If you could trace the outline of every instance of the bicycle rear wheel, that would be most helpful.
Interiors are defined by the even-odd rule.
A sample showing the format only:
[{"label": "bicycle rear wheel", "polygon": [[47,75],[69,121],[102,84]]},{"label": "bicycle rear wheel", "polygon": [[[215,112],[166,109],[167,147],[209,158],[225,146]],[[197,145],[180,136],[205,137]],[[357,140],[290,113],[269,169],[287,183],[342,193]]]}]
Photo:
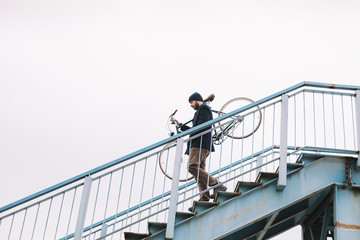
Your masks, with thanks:
[{"label": "bicycle rear wheel", "polygon": [[[257,106],[256,108],[237,115],[231,117],[234,121],[226,123],[229,119],[219,122],[220,128],[227,136],[235,139],[239,139],[246,138],[250,136],[256,132],[260,126],[262,119],[261,109]],[[221,116],[227,113],[231,112],[235,110],[243,107],[254,102],[254,101],[248,98],[243,97],[239,97],[230,100],[224,104],[220,111],[219,116]],[[243,116],[242,122],[240,121],[241,116]]]},{"label": "bicycle rear wheel", "polygon": [[[159,165],[162,172],[167,177],[172,180],[172,176],[174,168],[175,159],[176,145],[176,140],[174,141],[169,143],[164,146],[164,151],[162,151],[159,155]],[[193,176],[189,173],[188,172],[188,164],[189,156],[184,154],[182,156],[180,174],[180,182],[185,182],[185,181],[193,179]]]}]

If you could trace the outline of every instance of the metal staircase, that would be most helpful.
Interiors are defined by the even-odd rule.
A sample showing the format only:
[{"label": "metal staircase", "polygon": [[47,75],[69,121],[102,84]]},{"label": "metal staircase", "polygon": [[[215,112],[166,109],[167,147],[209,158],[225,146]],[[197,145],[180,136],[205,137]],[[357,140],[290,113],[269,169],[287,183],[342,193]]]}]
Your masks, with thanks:
[{"label": "metal staircase", "polygon": [[[327,237],[337,239],[358,239],[360,235],[354,224],[352,231],[346,232],[345,228],[340,228],[335,210],[341,212],[345,208],[353,209],[357,214],[346,216],[346,221],[356,223],[360,212],[355,210],[359,208],[360,198],[358,193],[360,187],[352,183],[347,183],[347,171],[354,171],[357,158],[345,157],[338,157],[316,154],[303,154],[297,164],[288,164],[287,177],[288,182],[287,187],[283,192],[276,189],[277,173],[267,174],[260,173],[256,182],[238,182],[234,192],[218,192],[214,203],[202,202],[194,202],[195,215],[189,214],[186,219],[179,218],[175,226],[175,239],[267,239],[297,225],[302,224],[304,231],[304,239],[327,239]],[[149,234],[125,233],[125,239],[165,239],[166,224],[159,228],[154,228],[155,223],[149,223]],[[360,174],[352,174],[352,181],[359,181]],[[346,201],[349,205],[344,206],[335,204],[336,201]],[[308,184],[307,176],[316,176],[309,179],[316,179],[312,184]],[[344,199],[341,192],[345,192],[352,196],[348,199]],[[346,162],[350,163],[351,169],[346,169]],[[299,189],[299,185],[304,186]]]},{"label": "metal staircase", "polygon": [[[196,127],[79,175],[8,205],[0,208],[0,239],[189,239],[269,239],[297,225],[302,225],[302,239],[360,239],[360,163],[359,159],[360,139],[360,87],[308,82],[303,82]],[[235,119],[244,119],[242,128],[255,126],[245,119],[254,119],[255,114],[261,112],[262,120],[259,130],[247,138],[235,139],[229,132],[208,158],[207,170],[228,187],[228,192],[217,192],[214,201],[208,202],[197,201],[199,194],[195,181],[190,179],[186,170],[186,160],[182,155],[186,143],[191,141],[190,134],[211,126],[211,130],[220,129]],[[186,212],[190,206],[194,212]],[[212,187],[205,191],[214,191]],[[188,180],[178,181],[184,177]]]}]

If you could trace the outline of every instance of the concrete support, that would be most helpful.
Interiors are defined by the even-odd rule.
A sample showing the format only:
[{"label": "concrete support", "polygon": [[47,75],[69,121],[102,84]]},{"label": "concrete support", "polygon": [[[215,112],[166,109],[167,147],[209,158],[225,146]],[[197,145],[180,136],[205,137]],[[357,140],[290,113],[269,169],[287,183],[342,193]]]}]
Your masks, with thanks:
[{"label": "concrete support", "polygon": [[89,198],[91,187],[92,182],[92,178],[90,177],[86,177],[84,183],[84,185],[81,199],[79,211],[77,221],[76,227],[75,229],[74,240],[81,240],[83,231],[84,225],[87,209]]},{"label": "concrete support", "polygon": [[286,185],[287,169],[287,148],[288,126],[288,97],[285,93],[281,98],[281,120],[280,141],[280,154],[279,171],[279,175],[277,185],[277,190],[282,190],[284,189]]},{"label": "concrete support", "polygon": [[335,190],[334,203],[334,236],[336,240],[356,240],[360,239],[360,193],[359,195],[360,187],[349,187],[337,186]]},{"label": "concrete support", "polygon": [[175,156],[175,160],[173,172],[173,176],[171,192],[170,201],[169,211],[167,225],[165,239],[172,239],[174,238],[174,234],[175,220],[177,208],[178,198],[178,191],[180,175],[180,171],[182,158],[184,141],[183,139],[179,138],[178,140],[177,138],[177,143]]}]

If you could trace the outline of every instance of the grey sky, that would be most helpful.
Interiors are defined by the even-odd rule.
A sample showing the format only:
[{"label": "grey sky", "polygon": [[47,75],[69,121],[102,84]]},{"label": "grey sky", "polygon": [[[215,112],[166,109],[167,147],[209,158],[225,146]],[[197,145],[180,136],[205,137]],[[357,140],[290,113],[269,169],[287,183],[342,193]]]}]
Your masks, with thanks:
[{"label": "grey sky", "polygon": [[167,137],[166,122],[167,116],[175,109],[179,109],[178,118],[182,120],[189,119],[194,112],[187,104],[187,97],[196,90],[205,96],[213,92],[217,95],[213,106],[218,108],[230,98],[244,96],[257,100],[302,81],[314,81],[355,85],[359,85],[360,67],[360,1],[279,0],[275,1],[256,0],[222,1],[142,1],[61,1],[21,0],[17,1],[1,0],[0,5],[0,149],[1,164],[0,185],[0,206],[7,204]]}]

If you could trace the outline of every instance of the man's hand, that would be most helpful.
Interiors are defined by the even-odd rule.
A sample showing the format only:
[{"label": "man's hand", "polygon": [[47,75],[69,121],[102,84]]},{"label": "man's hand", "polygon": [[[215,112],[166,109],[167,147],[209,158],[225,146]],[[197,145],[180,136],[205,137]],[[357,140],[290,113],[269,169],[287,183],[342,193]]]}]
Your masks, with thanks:
[{"label": "man's hand", "polygon": [[173,118],[171,118],[172,123],[177,125],[178,126],[182,125],[181,124],[177,119]]}]

